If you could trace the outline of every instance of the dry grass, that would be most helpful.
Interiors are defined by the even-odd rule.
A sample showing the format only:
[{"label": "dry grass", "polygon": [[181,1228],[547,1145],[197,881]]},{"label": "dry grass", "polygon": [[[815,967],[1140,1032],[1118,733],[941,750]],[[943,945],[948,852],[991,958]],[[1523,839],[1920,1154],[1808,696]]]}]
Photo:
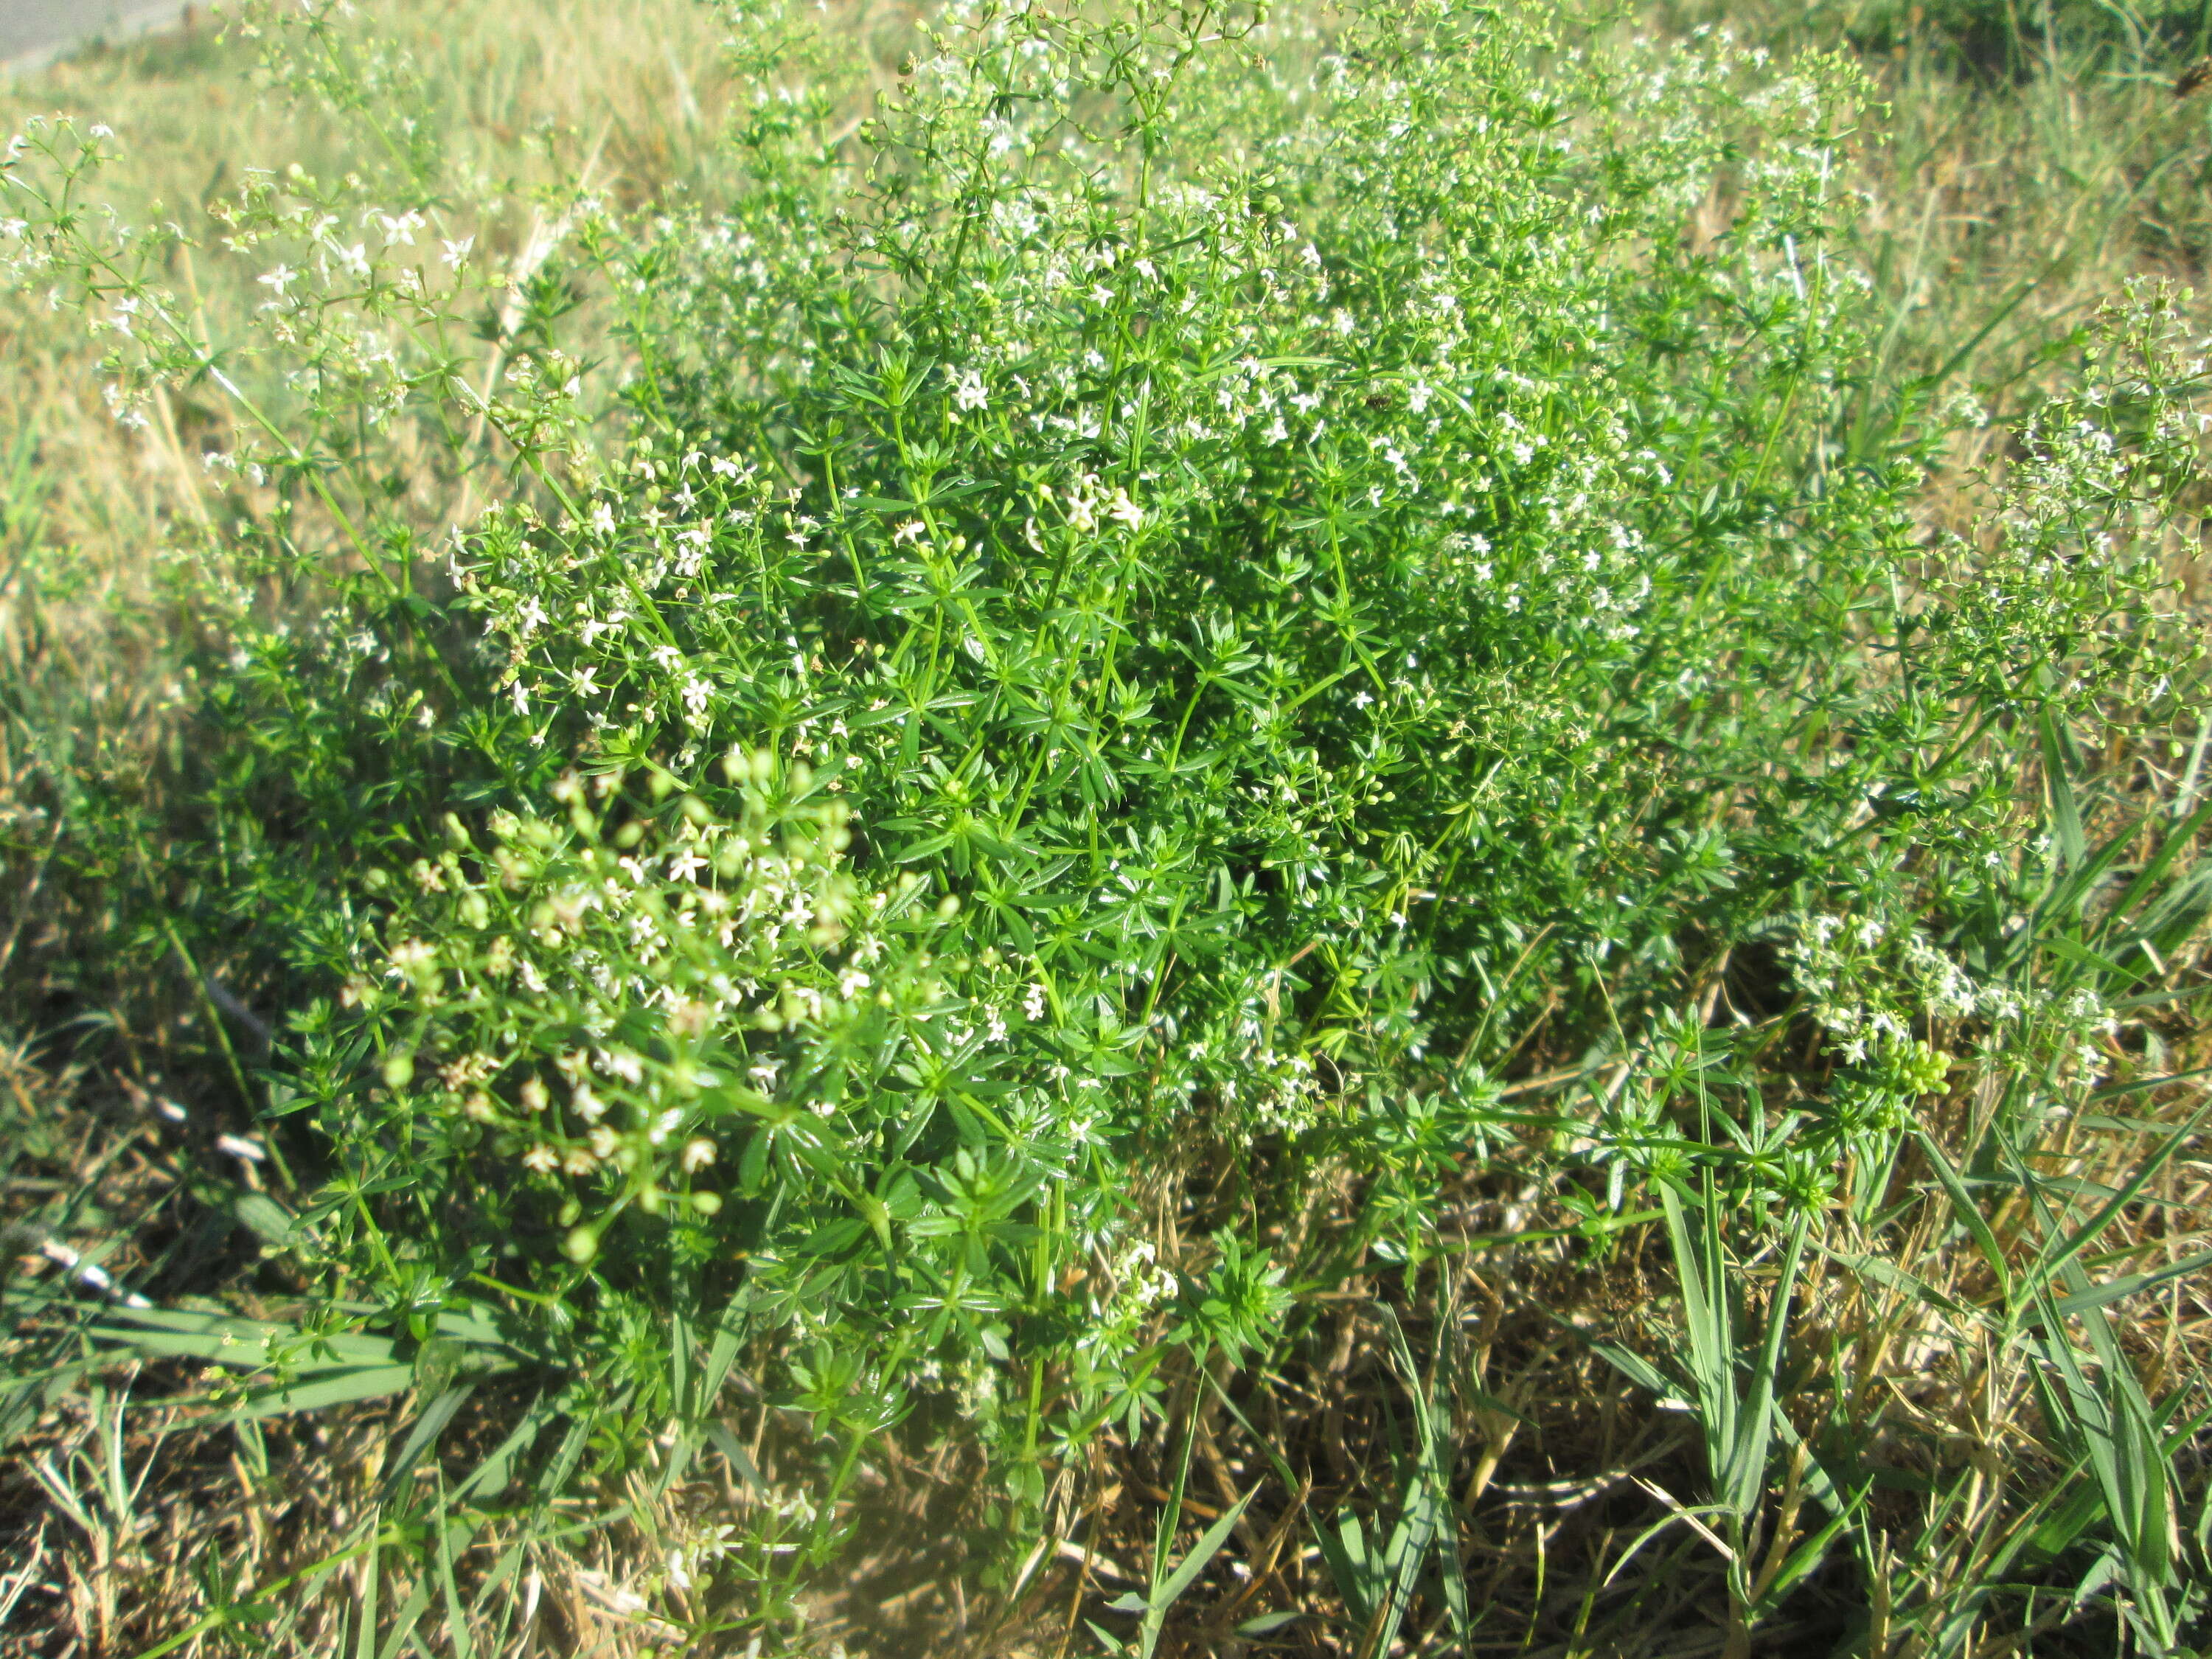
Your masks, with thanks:
[{"label": "dry grass", "polygon": [[[488,227],[487,245],[512,249],[534,226],[534,192],[582,175],[604,191],[633,199],[694,186],[710,173],[725,112],[716,94],[720,35],[709,10],[683,0],[630,0],[546,9],[437,0],[379,8],[379,27],[411,58],[431,94],[451,176],[462,184],[454,206]],[[201,441],[226,421],[213,402],[167,405],[143,440],[107,418],[96,366],[103,349],[74,315],[29,313],[0,318],[0,374],[9,388],[0,454],[29,454],[30,473],[8,511],[41,514],[40,546],[71,550],[35,573],[51,581],[65,564],[66,584],[58,593],[28,592],[20,575],[0,603],[0,648],[21,653],[27,628],[53,625],[52,599],[84,599],[91,612],[112,618],[116,596],[140,599],[169,526],[207,512],[200,477]],[[203,24],[185,33],[88,55],[0,87],[0,123],[14,131],[27,116],[62,112],[114,125],[128,160],[106,179],[107,195],[128,221],[189,219],[252,168],[301,165],[322,173],[375,164],[345,126],[310,101],[296,102],[257,72],[258,44]],[[222,338],[263,295],[229,260],[201,271],[185,252],[167,274]]]}]

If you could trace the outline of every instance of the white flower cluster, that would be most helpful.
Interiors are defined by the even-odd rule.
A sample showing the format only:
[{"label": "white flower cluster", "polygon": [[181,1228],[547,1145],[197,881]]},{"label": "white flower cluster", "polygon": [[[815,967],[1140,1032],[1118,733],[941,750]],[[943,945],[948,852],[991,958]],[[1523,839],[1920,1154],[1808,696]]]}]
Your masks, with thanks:
[{"label": "white flower cluster", "polygon": [[780,830],[763,822],[726,823],[694,805],[601,838],[592,805],[613,796],[620,779],[570,775],[554,792],[571,822],[494,814],[488,851],[454,823],[447,848],[414,862],[406,884],[422,897],[397,913],[400,932],[347,985],[345,1003],[420,1032],[416,1048],[386,1066],[392,1086],[406,1087],[436,1055],[441,1099],[536,1176],[621,1177],[658,1194],[683,1191],[721,1159],[724,1119],[743,1121],[781,1091],[793,1041],[848,1022],[877,978],[834,963],[836,953],[863,954],[848,933],[860,908],[858,888],[839,864],[845,832],[835,811],[804,816]]},{"label": "white flower cluster", "polygon": [[1906,1048],[1930,1023],[1988,1027],[1998,1041],[2024,1041],[2064,1054],[2071,1070],[2094,1081],[2110,1061],[2094,1040],[2116,1030],[2112,1014],[2092,992],[2080,988],[2051,996],[1977,977],[1915,929],[1870,917],[1819,915],[1802,919],[1786,949],[1796,981],[1844,1060],[1856,1065]]}]

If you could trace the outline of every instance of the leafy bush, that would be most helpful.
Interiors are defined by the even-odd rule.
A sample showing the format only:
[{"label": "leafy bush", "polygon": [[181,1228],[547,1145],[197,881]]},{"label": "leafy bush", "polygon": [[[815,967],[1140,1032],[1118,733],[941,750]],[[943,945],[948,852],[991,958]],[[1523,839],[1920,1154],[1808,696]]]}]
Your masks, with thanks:
[{"label": "leafy bush", "polygon": [[[2202,909],[2177,898],[2104,981],[2045,992],[2008,921],[2083,865],[2078,831],[2037,841],[2013,757],[2040,743],[2060,790],[2069,720],[2174,720],[2185,694],[2154,537],[2196,465],[2171,317],[2151,299],[2114,323],[2134,362],[2032,428],[2013,513],[1985,543],[1926,547],[1912,514],[1936,420],[1882,447],[1844,420],[1863,360],[1863,278],[1835,251],[1855,204],[1836,174],[1863,88],[1840,60],[1776,70],[1723,46],[1571,52],[1528,16],[1431,0],[1315,23],[1145,3],[1087,15],[981,0],[929,25],[896,92],[858,126],[795,22],[769,5],[728,9],[744,108],[730,200],[624,210],[581,181],[505,265],[442,214],[435,153],[398,143],[376,177],[260,173],[216,211],[231,252],[268,267],[257,360],[216,349],[161,273],[183,233],[104,224],[80,205],[108,136],[48,125],[10,151],[15,265],[118,335],[113,404],[131,421],[180,380],[222,386],[239,426],[207,465],[228,493],[175,574],[199,739],[180,763],[183,816],[106,798],[80,823],[79,868],[136,876],[145,911],[285,1016],[267,1096],[319,1181],[291,1249],[325,1295],[397,1331],[479,1301],[595,1421],[603,1474],[634,1464],[682,1392],[684,1328],[720,1328],[819,1436],[807,1560],[822,1559],[866,1448],[902,1424],[970,1444],[1023,1512],[1059,1504],[1102,1433],[1135,1443],[1241,1366],[1265,1382],[1316,1336],[1316,1295],[1382,1263],[1416,1285],[1462,1172],[1540,1158],[1595,1249],[1663,1194],[1685,1272],[1722,1273],[1721,1225],[1794,1239],[1832,1211],[1869,1224],[1931,1103],[1977,1050],[2047,1057],[2066,1088],[2095,1081],[2109,1003],[2189,944]],[[1820,1488],[1836,1523],[1785,1579],[1729,1581],[1746,1631],[1857,1513],[1841,1476]],[[331,21],[289,23],[343,67]],[[1734,1455],[1708,1410],[1715,1483]]]}]

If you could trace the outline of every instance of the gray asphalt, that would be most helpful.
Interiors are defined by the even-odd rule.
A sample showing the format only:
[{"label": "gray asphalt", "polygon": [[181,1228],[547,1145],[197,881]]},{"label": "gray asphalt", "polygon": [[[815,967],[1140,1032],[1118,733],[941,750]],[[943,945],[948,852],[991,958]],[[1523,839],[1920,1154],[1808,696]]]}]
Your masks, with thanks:
[{"label": "gray asphalt", "polygon": [[184,21],[195,8],[179,0],[0,0],[0,68],[18,71],[32,69],[98,40],[116,40]]}]

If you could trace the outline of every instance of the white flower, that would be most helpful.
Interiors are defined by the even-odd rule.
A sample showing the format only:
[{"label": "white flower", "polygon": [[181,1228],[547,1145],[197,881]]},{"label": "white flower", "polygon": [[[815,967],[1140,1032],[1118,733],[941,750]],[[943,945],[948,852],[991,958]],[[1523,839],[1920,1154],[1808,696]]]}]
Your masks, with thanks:
[{"label": "white flower", "polygon": [[693,526],[682,532],[678,538],[683,549],[677,562],[678,574],[687,579],[696,578],[702,568],[710,544],[710,532],[702,526]]},{"label": "white flower", "polygon": [[1130,499],[1123,489],[1115,488],[1108,510],[1109,517],[1133,530],[1141,526],[1144,513]]},{"label": "white flower", "polygon": [[280,264],[277,268],[257,279],[262,285],[271,287],[280,298],[284,295],[289,285],[297,279],[298,273],[286,266]]},{"label": "white flower", "polygon": [[418,939],[410,939],[391,949],[390,959],[394,968],[401,972],[410,975],[435,963],[436,956],[435,948]]},{"label": "white flower", "polygon": [[700,1136],[687,1143],[681,1154],[680,1165],[685,1174],[694,1173],[714,1162],[718,1151],[711,1140]]},{"label": "white flower", "polygon": [[447,266],[457,269],[470,258],[474,240],[472,235],[457,240],[443,240],[443,261]]},{"label": "white flower", "polygon": [[956,383],[954,392],[954,402],[957,407],[963,410],[979,410],[988,406],[986,389],[979,373],[972,368],[963,371]]},{"label": "white flower", "polygon": [[549,1173],[558,1165],[559,1157],[553,1148],[544,1144],[532,1146],[523,1156],[521,1161],[526,1168],[538,1173]]}]

